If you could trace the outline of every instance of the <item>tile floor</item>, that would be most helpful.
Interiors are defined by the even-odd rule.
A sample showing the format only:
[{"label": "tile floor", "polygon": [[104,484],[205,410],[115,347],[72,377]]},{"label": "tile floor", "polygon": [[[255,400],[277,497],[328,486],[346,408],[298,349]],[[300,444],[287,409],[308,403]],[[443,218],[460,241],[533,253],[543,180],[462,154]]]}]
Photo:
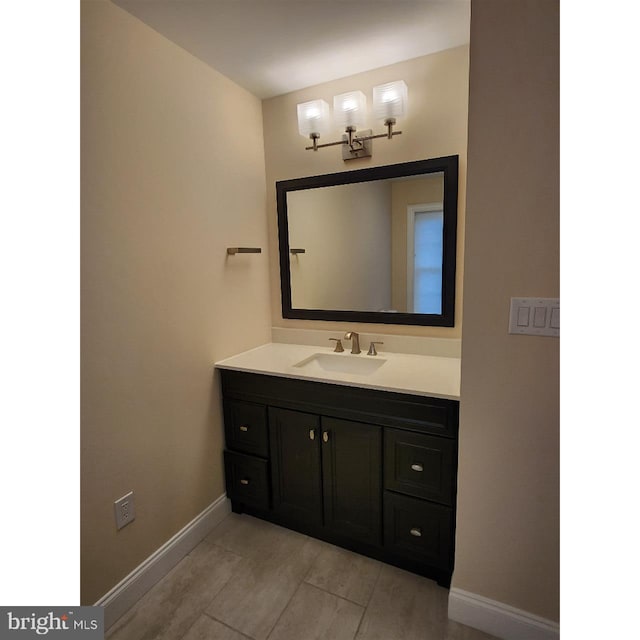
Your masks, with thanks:
[{"label": "tile floor", "polygon": [[447,616],[447,590],[430,580],[246,515],[230,514],[225,520],[111,628],[107,634],[108,640],[471,640],[490,640],[492,636],[449,620]]}]

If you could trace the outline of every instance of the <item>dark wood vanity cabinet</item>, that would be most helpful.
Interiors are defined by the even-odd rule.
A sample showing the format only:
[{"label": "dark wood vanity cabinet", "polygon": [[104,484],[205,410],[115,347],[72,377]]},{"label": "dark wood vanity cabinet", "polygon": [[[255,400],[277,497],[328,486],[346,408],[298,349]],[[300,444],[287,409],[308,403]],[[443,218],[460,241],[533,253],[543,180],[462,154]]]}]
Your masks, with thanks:
[{"label": "dark wood vanity cabinet", "polygon": [[382,440],[382,428],[371,424],[342,420],[323,416],[321,420],[322,430],[323,493],[324,501],[324,524],[327,529],[352,540],[379,546],[382,540],[381,531],[382,514],[380,501],[381,491],[381,479],[380,472],[382,460],[381,446]]},{"label": "dark wood vanity cabinet", "polygon": [[269,407],[273,501],[272,508],[276,516],[303,526],[307,525],[324,526],[327,531],[361,542],[379,545],[381,541],[381,427],[284,409]]},{"label": "dark wood vanity cabinet", "polygon": [[448,400],[226,370],[221,370],[226,439],[225,466],[227,493],[235,512],[245,512],[432,578],[448,587],[453,569],[457,456],[458,401]]},{"label": "dark wood vanity cabinet", "polygon": [[270,407],[269,411],[270,429],[272,508],[275,515],[293,523],[320,526],[322,522],[323,493],[322,488],[320,434],[320,418],[315,415],[302,412]]}]

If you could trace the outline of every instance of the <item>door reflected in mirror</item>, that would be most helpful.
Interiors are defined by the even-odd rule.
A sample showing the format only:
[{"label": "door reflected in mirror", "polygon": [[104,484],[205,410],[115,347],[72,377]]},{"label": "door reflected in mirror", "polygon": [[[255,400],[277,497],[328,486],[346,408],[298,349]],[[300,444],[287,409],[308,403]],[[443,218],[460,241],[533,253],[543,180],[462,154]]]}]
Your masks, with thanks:
[{"label": "door reflected in mirror", "polygon": [[453,296],[455,265],[455,233],[457,198],[457,156],[302,179],[277,183],[284,317],[453,326]]}]

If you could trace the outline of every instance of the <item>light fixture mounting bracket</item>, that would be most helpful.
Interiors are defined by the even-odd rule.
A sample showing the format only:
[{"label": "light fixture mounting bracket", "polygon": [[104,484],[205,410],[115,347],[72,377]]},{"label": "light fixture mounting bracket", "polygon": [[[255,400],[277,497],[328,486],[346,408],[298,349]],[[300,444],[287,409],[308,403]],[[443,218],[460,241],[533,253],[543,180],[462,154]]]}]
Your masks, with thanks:
[{"label": "light fixture mounting bracket", "polygon": [[346,143],[342,145],[342,156],[344,161],[362,158],[371,157],[372,155],[372,129],[357,131],[352,138],[351,144],[349,144],[349,137],[346,133],[342,135],[342,140]]}]

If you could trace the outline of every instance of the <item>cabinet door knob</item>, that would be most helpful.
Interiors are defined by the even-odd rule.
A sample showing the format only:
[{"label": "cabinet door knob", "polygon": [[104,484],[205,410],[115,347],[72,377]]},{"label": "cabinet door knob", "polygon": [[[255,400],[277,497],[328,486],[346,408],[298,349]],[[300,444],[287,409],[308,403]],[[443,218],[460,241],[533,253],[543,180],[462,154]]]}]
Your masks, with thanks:
[{"label": "cabinet door knob", "polygon": [[327,443],[329,440],[329,431],[324,431],[322,436],[323,442]]},{"label": "cabinet door knob", "polygon": [[242,425],[239,428],[239,430],[243,432],[247,432],[248,430],[248,426]]},{"label": "cabinet door knob", "polygon": [[310,429],[309,432],[309,439],[311,440],[315,440],[315,429]]},{"label": "cabinet door knob", "polygon": [[422,535],[422,530],[419,528],[415,527],[410,529],[410,534],[415,537],[421,537]]},{"label": "cabinet door knob", "polygon": [[248,480],[250,479],[244,478],[240,480],[240,483],[243,485],[249,485],[250,481]]},{"label": "cabinet door knob", "polygon": [[411,469],[414,471],[418,472],[422,472],[423,470],[423,465],[418,463],[415,463],[411,465]]}]

